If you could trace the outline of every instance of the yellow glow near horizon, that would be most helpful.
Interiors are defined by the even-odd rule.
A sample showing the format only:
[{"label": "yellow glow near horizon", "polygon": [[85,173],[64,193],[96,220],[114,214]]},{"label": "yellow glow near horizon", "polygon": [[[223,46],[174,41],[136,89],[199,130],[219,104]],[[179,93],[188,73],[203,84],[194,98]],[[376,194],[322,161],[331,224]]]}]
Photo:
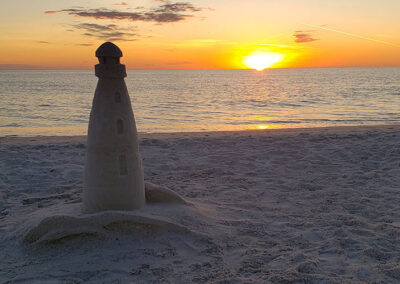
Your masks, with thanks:
[{"label": "yellow glow near horizon", "polygon": [[273,124],[275,125],[269,124],[271,125],[265,124],[261,124],[263,125],[253,125],[248,127],[249,130],[259,130],[276,129],[283,128],[285,127],[281,125],[277,125]]},{"label": "yellow glow near horizon", "polygon": [[270,126],[266,125],[261,125],[257,126],[257,130],[258,129],[262,130],[270,128]]},{"label": "yellow glow near horizon", "polygon": [[245,58],[243,62],[247,67],[261,71],[267,68],[271,67],[277,63],[281,62],[285,57],[283,54],[266,52],[257,52],[251,54]]}]

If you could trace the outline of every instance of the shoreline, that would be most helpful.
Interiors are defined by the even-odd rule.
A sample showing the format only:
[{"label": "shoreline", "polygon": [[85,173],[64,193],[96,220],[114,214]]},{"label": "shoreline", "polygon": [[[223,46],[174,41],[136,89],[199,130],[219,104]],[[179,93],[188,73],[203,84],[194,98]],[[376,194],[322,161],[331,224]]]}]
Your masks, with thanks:
[{"label": "shoreline", "polygon": [[[249,135],[297,135],[301,133],[316,134],[316,133],[327,134],[338,133],[342,134],[355,133],[362,133],[366,131],[387,131],[400,128],[400,124],[383,124],[381,125],[369,125],[347,126],[306,127],[304,128],[282,128],[268,129],[252,130],[254,129],[231,131],[216,131],[182,132],[164,132],[156,133],[138,132],[139,139],[163,139],[182,138],[189,137],[194,138],[207,137],[214,138],[218,137],[235,136],[239,137]],[[16,136],[0,136],[0,145],[17,144],[22,144],[55,143],[74,142],[79,143],[86,142],[86,135],[56,136],[45,136],[41,135],[33,136]]]}]

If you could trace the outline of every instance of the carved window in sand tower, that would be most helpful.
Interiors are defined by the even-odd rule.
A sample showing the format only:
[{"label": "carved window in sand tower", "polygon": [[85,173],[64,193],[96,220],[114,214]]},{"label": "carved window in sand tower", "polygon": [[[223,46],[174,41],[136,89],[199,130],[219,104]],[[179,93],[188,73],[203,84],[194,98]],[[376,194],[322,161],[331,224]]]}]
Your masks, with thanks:
[{"label": "carved window in sand tower", "polygon": [[114,97],[116,103],[121,103],[121,96],[120,92],[116,92],[114,96]]},{"label": "carved window in sand tower", "polygon": [[119,167],[120,175],[128,175],[128,170],[126,156],[124,155],[120,155],[119,158]]},{"label": "carved window in sand tower", "polygon": [[124,124],[122,119],[118,119],[116,123],[117,129],[117,133],[119,134],[123,134],[124,132]]}]

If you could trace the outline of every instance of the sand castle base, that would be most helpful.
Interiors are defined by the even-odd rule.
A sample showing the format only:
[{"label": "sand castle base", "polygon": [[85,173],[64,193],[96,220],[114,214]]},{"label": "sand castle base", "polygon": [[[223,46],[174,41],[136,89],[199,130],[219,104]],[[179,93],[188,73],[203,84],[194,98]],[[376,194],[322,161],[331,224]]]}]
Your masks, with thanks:
[{"label": "sand castle base", "polygon": [[98,212],[93,214],[87,214],[81,213],[83,204],[79,201],[54,208],[52,214],[39,214],[29,221],[24,237],[24,241],[30,243],[37,243],[50,242],[81,235],[90,235],[101,237],[105,235],[107,231],[117,228],[127,230],[164,230],[182,233],[191,233],[188,228],[178,223],[168,216],[177,216],[181,215],[180,211],[185,211],[190,210],[190,204],[186,201],[178,194],[170,189],[150,183],[145,183],[146,202],[146,206],[142,209],[130,211],[117,211],[111,210]]}]

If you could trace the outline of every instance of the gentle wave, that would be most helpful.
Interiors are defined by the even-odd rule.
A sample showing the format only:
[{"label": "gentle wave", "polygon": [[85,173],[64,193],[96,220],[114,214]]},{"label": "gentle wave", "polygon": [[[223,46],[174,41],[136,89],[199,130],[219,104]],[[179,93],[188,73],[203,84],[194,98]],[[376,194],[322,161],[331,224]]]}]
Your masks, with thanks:
[{"label": "gentle wave", "polygon": [[[129,70],[126,82],[130,93],[139,132],[167,132],[260,129],[279,127],[303,127],[400,123],[400,68],[328,68],[326,69],[273,69],[260,72],[249,70]],[[45,71],[0,71],[0,135],[84,135],[86,131],[93,95],[97,82],[93,71],[59,70]]]}]

